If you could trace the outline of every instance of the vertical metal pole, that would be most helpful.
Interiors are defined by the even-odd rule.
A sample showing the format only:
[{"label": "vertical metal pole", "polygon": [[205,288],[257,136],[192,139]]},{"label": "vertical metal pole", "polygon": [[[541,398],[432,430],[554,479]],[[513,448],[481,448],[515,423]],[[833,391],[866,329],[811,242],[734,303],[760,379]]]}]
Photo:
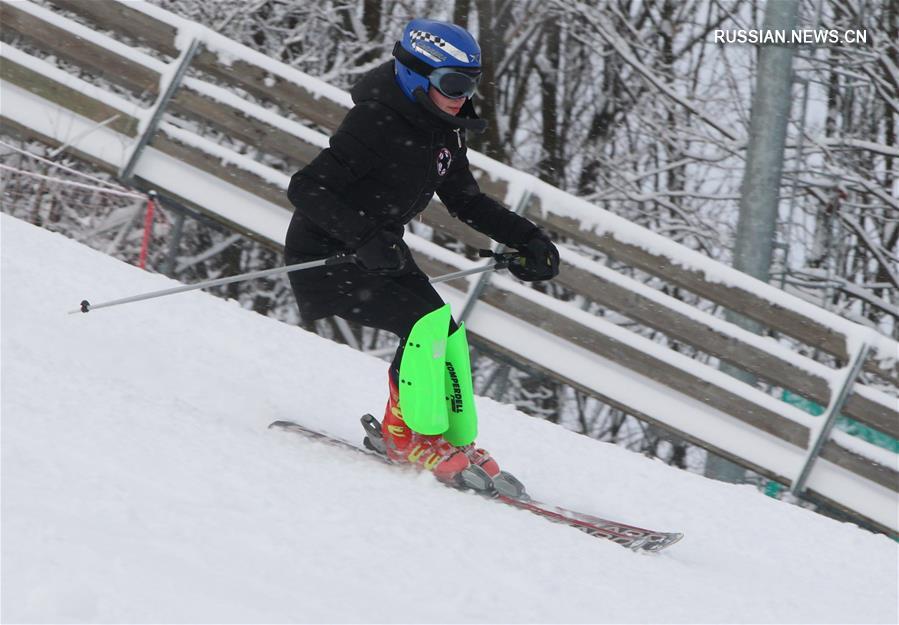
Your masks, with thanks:
[{"label": "vertical metal pole", "polygon": [[[480,297],[490,280],[493,272],[485,272],[474,286],[469,291],[467,295],[461,311],[457,318],[457,323],[462,323],[469,315],[475,304]],[[513,211],[516,215],[521,215],[525,213],[530,202],[532,195],[531,191],[525,190],[522,194]],[[507,246],[501,244],[497,244],[494,250],[497,254],[505,251]]]},{"label": "vertical metal pole", "polygon": [[351,328],[346,320],[335,316],[333,319],[338,330],[348,345],[349,346],[356,350],[361,350],[361,347],[358,341],[354,335]]},{"label": "vertical metal pole", "polygon": [[511,373],[511,366],[507,364],[503,366],[503,369],[501,375],[497,376],[498,387],[494,392],[494,397],[497,401],[501,401],[507,390]]},{"label": "vertical metal pole", "polygon": [[162,273],[169,277],[174,277],[174,270],[178,252],[183,234],[183,229],[186,218],[186,213],[182,210],[177,210],[174,227]]},{"label": "vertical metal pole", "polygon": [[[493,271],[486,271],[480,278],[474,286],[469,290],[461,311],[456,320],[461,324],[467,318],[489,282]],[[499,400],[507,385],[509,369],[506,365],[500,363],[482,387],[480,394],[486,394],[495,382],[499,382],[499,395],[494,394],[494,399]],[[518,200],[512,212],[518,215],[526,213],[533,193],[529,190],[524,190]],[[495,253],[503,253],[508,247],[502,244],[498,244],[493,248]],[[488,263],[493,263],[491,259]]]},{"label": "vertical metal pole", "polygon": [[[475,285],[470,289],[457,320],[461,324],[470,314],[475,304],[479,299],[491,278],[493,271],[483,273]],[[499,365],[498,369],[494,371],[491,377],[486,384],[482,393],[485,393],[496,381],[500,382],[498,394],[494,394],[494,399],[500,400],[508,384],[509,366]],[[517,215],[523,215],[527,211],[532,195],[531,190],[524,190],[521,195],[513,211]],[[503,253],[508,247],[502,244],[497,244],[493,250],[497,253]]]},{"label": "vertical metal pole", "polygon": [[[786,134],[791,104],[793,47],[772,45],[760,48],[755,93],[753,97],[746,165],[742,184],[739,217],[737,227],[733,265],[737,269],[768,283],[770,266],[775,237]],[[763,29],[790,31],[796,26],[799,0],[778,0],[766,3]],[[732,482],[741,482],[746,471],[725,459],[709,454],[705,471],[707,476]],[[761,333],[762,325],[732,311],[726,311],[726,319],[755,333]],[[749,384],[755,384],[755,377],[744,370],[722,363],[721,370]]]},{"label": "vertical metal pole", "polygon": [[[793,49],[788,46],[765,46],[760,49],[756,92],[753,99],[746,167],[742,184],[739,216],[734,253],[734,268],[767,282],[775,235],[786,135],[792,99],[791,90],[793,81],[792,70]],[[784,30],[788,32],[796,27],[798,0],[780,0],[766,3],[764,30]]]},{"label": "vertical metal pole", "polygon": [[829,440],[832,429],[852,389],[869,351],[869,345],[863,342],[857,351],[840,386],[833,394],[829,406],[822,417],[823,423],[814,441],[810,441],[809,449],[804,463],[798,475],[791,487],[791,494],[799,496],[805,488],[806,483],[814,465],[825,443]]},{"label": "vertical metal pole", "polygon": [[131,177],[138,160],[144,149],[154,135],[169,102],[182,81],[191,62],[199,47],[199,40],[194,39],[180,60],[174,76],[156,101],[153,114],[149,123],[132,151],[128,161],[119,174],[120,179],[127,182]]},{"label": "vertical metal pole", "polygon": [[[510,366],[502,362],[497,362],[496,368],[484,384],[481,391],[477,394],[491,397],[497,401],[501,401],[507,387],[510,370]],[[488,395],[495,383],[497,385],[496,389]]]}]

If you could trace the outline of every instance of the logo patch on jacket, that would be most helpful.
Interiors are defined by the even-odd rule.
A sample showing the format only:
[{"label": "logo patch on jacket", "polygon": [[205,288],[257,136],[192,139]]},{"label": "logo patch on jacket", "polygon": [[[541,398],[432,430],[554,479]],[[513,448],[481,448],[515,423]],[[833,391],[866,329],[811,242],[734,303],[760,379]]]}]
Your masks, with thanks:
[{"label": "logo patch on jacket", "polygon": [[436,163],[437,167],[438,176],[444,176],[449,169],[452,161],[452,155],[449,149],[443,146],[438,154]]}]

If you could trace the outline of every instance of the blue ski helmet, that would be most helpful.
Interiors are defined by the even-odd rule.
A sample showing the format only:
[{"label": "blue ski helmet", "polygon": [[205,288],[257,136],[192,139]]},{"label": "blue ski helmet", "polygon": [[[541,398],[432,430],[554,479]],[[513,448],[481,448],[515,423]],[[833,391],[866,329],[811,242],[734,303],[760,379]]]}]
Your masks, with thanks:
[{"label": "blue ski helmet", "polygon": [[416,89],[421,88],[426,94],[432,81],[431,76],[435,69],[448,68],[457,68],[476,77],[471,85],[463,85],[444,95],[455,97],[463,95],[470,97],[476,87],[481,67],[481,50],[475,38],[463,28],[451,23],[425,19],[414,19],[408,23],[404,29],[402,39],[394,46],[395,70],[397,81],[406,96],[414,102]]}]

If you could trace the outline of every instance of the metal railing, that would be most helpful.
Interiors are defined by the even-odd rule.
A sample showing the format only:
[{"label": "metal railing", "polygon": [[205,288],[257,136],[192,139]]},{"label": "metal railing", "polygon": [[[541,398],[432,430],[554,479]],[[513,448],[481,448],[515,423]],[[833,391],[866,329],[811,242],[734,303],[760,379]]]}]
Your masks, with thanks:
[{"label": "metal railing", "polygon": [[[773,331],[785,334],[848,363],[841,371],[806,358],[783,344],[751,334],[567,249],[558,282],[587,303],[594,302],[711,356],[731,362],[776,385],[828,406],[827,415],[818,421],[754,388],[719,376],[715,370],[615,326],[571,304],[550,298],[504,278],[452,279],[441,291],[467,321],[473,340],[500,356],[545,374],[763,474],[852,510],[888,531],[896,531],[895,519],[881,512],[896,501],[898,467],[858,453],[859,445],[841,446],[831,429],[840,412],[890,435],[899,438],[899,410],[894,397],[856,383],[860,370],[875,373],[894,389],[899,376],[885,361],[897,344],[880,335],[859,343],[856,336],[866,330],[760,283],[724,280],[732,270],[671,244],[642,245],[633,234],[655,243],[654,235],[608,215],[606,228],[598,233],[575,219],[586,203],[553,190],[552,196],[573,207],[568,216],[564,206],[547,207],[548,187],[535,179],[526,186],[504,177],[502,167],[472,153],[483,189],[553,232],[759,321]],[[150,56],[98,34],[85,39],[77,34],[86,26],[60,17],[28,2],[2,1],[3,28],[13,30],[32,45],[101,75],[103,67],[121,68],[102,77],[135,93],[135,103],[148,92],[157,95],[153,108],[128,105],[54,73],[47,63],[6,46],[0,72],[6,89],[0,109],[4,131],[36,137],[52,145],[67,145],[70,152],[113,174],[131,175],[137,185],[158,190],[164,202],[176,203],[278,247],[291,212],[278,173],[259,166],[224,166],[219,154],[204,149],[201,135],[185,140],[185,131],[173,132],[162,119],[163,111],[197,121],[242,140],[252,139],[260,151],[301,166],[325,144],[328,138],[288,120],[285,115],[298,115],[327,128],[337,127],[349,100],[315,91],[315,82],[288,67],[262,66],[253,52],[226,64],[209,48],[219,35],[193,28],[200,35],[185,49],[175,44],[180,19],[161,10],[141,11],[138,2],[54,0],[53,4],[78,14],[85,21],[136,39],[157,52]],[[698,424],[646,402],[646,397],[630,397],[601,377],[614,375],[608,363],[624,367],[652,393],[702,405],[739,425],[731,440],[712,439]],[[433,274],[472,270],[477,264],[412,235],[409,243],[420,265]],[[474,247],[485,247],[487,239],[452,219],[435,203],[425,212],[425,222]],[[284,108],[284,118],[254,112],[262,106],[228,100],[222,82],[260,98],[272,97]],[[47,111],[69,111],[71,125],[38,123],[14,108],[27,97],[32,106],[47,102]],[[552,336],[553,353],[519,345],[495,329],[498,323],[526,328],[537,344]],[[192,190],[193,181],[216,184],[231,199],[225,207]],[[829,484],[830,476],[851,476],[874,506]],[[105,139],[133,144],[128,159],[113,160],[97,146]],[[771,449],[766,458],[736,439],[747,423],[758,449]],[[60,134],[60,128],[75,128],[81,123],[91,141]],[[775,454],[785,440],[793,451],[782,459]],[[178,240],[173,241],[166,267],[171,271]],[[568,367],[566,362],[581,362],[593,375]],[[184,182],[166,174],[178,167]]]}]

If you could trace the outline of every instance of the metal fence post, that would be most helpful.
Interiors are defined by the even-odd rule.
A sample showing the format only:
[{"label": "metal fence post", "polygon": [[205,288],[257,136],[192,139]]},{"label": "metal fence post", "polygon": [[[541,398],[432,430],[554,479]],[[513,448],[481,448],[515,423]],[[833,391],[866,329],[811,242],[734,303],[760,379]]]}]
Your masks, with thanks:
[{"label": "metal fence post", "polygon": [[[467,295],[461,311],[457,319],[458,323],[462,323],[469,315],[475,304],[480,297],[489,282],[493,272],[485,272],[474,286],[469,291]],[[530,190],[524,190],[513,211],[517,215],[521,215],[527,210],[532,194]],[[501,244],[497,244],[493,251],[497,253],[501,253],[505,251],[507,246]]]},{"label": "metal fence post", "polygon": [[178,252],[183,234],[183,229],[186,218],[186,212],[179,209],[176,214],[173,233],[172,233],[166,258],[162,271],[163,274],[169,277],[174,277],[174,270]]},{"label": "metal fence post", "polygon": [[138,160],[141,154],[155,133],[167,106],[173,95],[180,85],[189,66],[199,47],[200,40],[194,39],[181,58],[175,73],[165,90],[156,101],[151,119],[134,148],[126,164],[119,173],[120,179],[127,182],[131,177]]},{"label": "metal fence post", "polygon": [[[470,314],[474,306],[487,286],[494,271],[484,273],[469,291],[457,320],[461,324]],[[501,399],[507,385],[510,372],[509,366],[499,365],[481,391],[482,394],[486,393],[495,383],[499,383],[499,392],[493,395],[497,400]],[[517,215],[523,215],[527,210],[533,193],[527,189],[522,192],[513,211]],[[497,244],[493,251],[501,254],[508,247],[502,244]],[[477,361],[477,351],[473,357]]]},{"label": "metal fence post", "polygon": [[338,330],[346,342],[348,346],[356,350],[361,350],[361,346],[353,333],[351,328],[348,322],[340,317],[334,316],[333,319]]},{"label": "metal fence post", "polygon": [[805,488],[806,483],[814,465],[824,445],[829,440],[832,429],[849,395],[867,356],[870,347],[868,343],[863,341],[854,355],[847,372],[840,386],[832,396],[830,403],[822,416],[823,422],[814,441],[810,440],[810,444],[806,458],[797,478],[792,482],[791,493],[798,497]]},{"label": "metal fence post", "polygon": [[[763,281],[768,283],[776,230],[785,145],[791,106],[793,47],[786,45],[760,46],[751,111],[745,170],[743,174],[737,226],[733,252],[733,267]],[[765,4],[763,29],[791,31],[797,22],[799,0],[780,0]],[[715,454],[708,454],[704,475],[723,481],[741,483],[745,478],[745,469]],[[760,323],[747,318],[733,310],[725,310],[725,319],[759,335],[763,329]],[[751,386],[755,385],[756,377],[739,367],[722,362],[719,369]]]}]

